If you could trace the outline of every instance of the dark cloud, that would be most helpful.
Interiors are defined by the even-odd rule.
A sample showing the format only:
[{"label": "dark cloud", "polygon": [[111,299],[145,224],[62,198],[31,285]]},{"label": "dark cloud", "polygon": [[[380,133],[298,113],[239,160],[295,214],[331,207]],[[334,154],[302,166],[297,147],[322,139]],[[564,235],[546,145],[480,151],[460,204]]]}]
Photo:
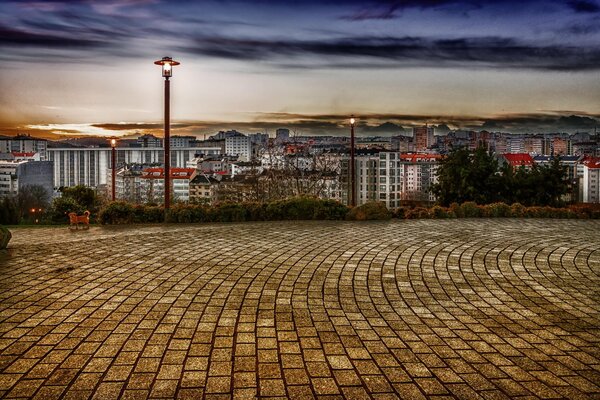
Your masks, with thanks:
[{"label": "dark cloud", "polygon": [[[496,37],[480,37],[449,39],[434,39],[419,37],[352,37],[328,40],[305,40],[283,39],[279,40],[259,39],[245,39],[215,36],[198,37],[192,45],[181,49],[205,56],[247,61],[266,61],[290,63],[289,57],[298,57],[297,67],[303,67],[303,57],[309,59],[305,67],[314,68],[314,58],[318,56],[318,60],[332,63],[337,66],[354,67],[356,58],[359,65],[383,66],[388,65],[413,67],[418,66],[445,67],[459,66],[474,67],[483,66],[490,67],[521,68],[547,70],[594,70],[600,68],[600,47],[576,47],[572,46],[531,44],[508,38]],[[365,63],[364,59],[372,59],[371,63]]]},{"label": "dark cloud", "polygon": [[586,131],[592,131],[600,120],[585,116],[571,115],[565,116],[538,114],[525,114],[523,115],[509,115],[487,120],[481,125],[475,125],[472,127],[493,131],[502,131],[519,133],[567,132]]},{"label": "dark cloud", "polygon": [[47,48],[93,48],[104,47],[108,45],[105,41],[90,39],[79,36],[71,36],[54,34],[50,33],[44,34],[15,29],[3,26],[0,26],[0,46],[35,46]]},{"label": "dark cloud", "polygon": [[600,12],[600,5],[596,2],[592,0],[572,0],[568,2],[568,3],[571,8],[575,11],[581,13],[596,13]]},{"label": "dark cloud", "polygon": [[479,2],[475,0],[471,1],[459,0],[407,0],[405,1],[385,1],[363,2],[359,3],[360,7],[350,14],[341,17],[343,19],[353,21],[376,20],[382,20],[398,18],[403,10],[411,8],[425,9],[438,7],[448,5],[454,5],[458,4],[469,7],[476,6]]},{"label": "dark cloud", "polygon": [[[99,124],[92,124],[91,126],[98,128],[109,130],[113,130],[117,131],[122,130],[122,131],[135,130],[162,129],[164,125],[161,123],[101,123]],[[170,126],[176,129],[189,127],[192,125],[188,124],[175,123]]]}]

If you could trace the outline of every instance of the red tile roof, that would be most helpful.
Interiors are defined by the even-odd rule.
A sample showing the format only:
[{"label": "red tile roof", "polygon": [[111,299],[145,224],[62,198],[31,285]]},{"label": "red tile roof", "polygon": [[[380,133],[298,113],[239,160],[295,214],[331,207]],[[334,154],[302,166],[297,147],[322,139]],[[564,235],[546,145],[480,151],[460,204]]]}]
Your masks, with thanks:
[{"label": "red tile roof", "polygon": [[12,152],[12,155],[15,157],[32,157],[37,153],[33,152]]},{"label": "red tile roof", "polygon": [[[171,179],[190,179],[195,170],[194,168],[171,168],[170,171]],[[146,179],[164,179],[164,168],[147,168],[143,170],[141,178]]]},{"label": "red tile roof", "polygon": [[508,161],[511,166],[533,166],[534,162],[533,158],[527,153],[517,153],[515,154],[511,153],[502,154],[502,156]]},{"label": "red tile roof", "polygon": [[418,154],[408,153],[406,154],[401,154],[400,156],[402,160],[409,161],[415,163],[420,161],[431,162],[435,161],[436,160],[440,160],[443,156],[439,154]]},{"label": "red tile roof", "polygon": [[582,161],[583,165],[584,165],[588,168],[593,169],[600,169],[600,158],[593,158],[589,157],[591,158],[587,158]]}]

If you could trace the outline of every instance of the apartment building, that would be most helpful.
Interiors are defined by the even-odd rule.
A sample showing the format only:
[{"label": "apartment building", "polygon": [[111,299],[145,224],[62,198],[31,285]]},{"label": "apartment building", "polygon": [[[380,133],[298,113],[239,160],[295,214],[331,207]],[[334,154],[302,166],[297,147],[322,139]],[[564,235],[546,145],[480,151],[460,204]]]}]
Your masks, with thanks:
[{"label": "apartment building", "polygon": [[48,141],[44,139],[35,138],[28,135],[20,135],[13,137],[0,137],[0,153],[11,153],[15,152],[20,153],[39,153],[39,161],[47,161],[47,145]]},{"label": "apartment building", "polygon": [[[54,162],[54,187],[83,185],[93,187],[107,184],[108,172],[111,167],[111,148],[48,148],[49,160]],[[136,148],[128,147],[116,148],[116,161],[117,167],[129,164],[164,164],[164,149],[153,147],[142,147]],[[187,162],[201,155],[217,155],[221,152],[219,148],[211,148],[184,147],[171,149],[171,166],[175,168],[185,168]]]},{"label": "apartment building", "polygon": [[[436,154],[405,154],[397,152],[373,152],[369,153],[358,153],[355,160],[356,182],[356,192],[357,206],[372,201],[380,201],[385,203],[388,208],[397,208],[406,200],[431,202],[435,201],[435,197],[430,191],[431,186],[437,182],[437,170],[441,156]],[[342,192],[342,202],[349,204],[350,191],[349,170],[349,158],[345,158],[342,162],[342,170],[343,182],[348,189]]]},{"label": "apartment building", "polygon": [[[150,202],[160,202],[164,197],[164,168],[147,168],[143,170],[140,181],[140,192],[141,202],[145,203]],[[189,193],[190,181],[197,170],[190,168],[171,168],[170,172],[171,178],[172,191],[171,192],[174,200],[185,201],[189,201]]]},{"label": "apartment building", "polygon": [[233,155],[238,156],[239,161],[250,161],[252,157],[252,142],[250,137],[246,136],[230,136],[225,139],[225,153],[228,155]]},{"label": "apartment building", "polygon": [[0,160],[0,197],[15,196],[25,187],[34,185],[43,187],[46,191],[49,197],[53,195],[52,163],[48,161],[12,160]]},{"label": "apartment building", "polygon": [[582,162],[583,167],[582,200],[585,203],[600,203],[600,158],[589,158]]},{"label": "apartment building", "polygon": [[423,152],[425,151],[435,144],[434,129],[435,128],[427,126],[415,127],[413,129],[413,139],[415,146],[415,150],[418,152]]}]

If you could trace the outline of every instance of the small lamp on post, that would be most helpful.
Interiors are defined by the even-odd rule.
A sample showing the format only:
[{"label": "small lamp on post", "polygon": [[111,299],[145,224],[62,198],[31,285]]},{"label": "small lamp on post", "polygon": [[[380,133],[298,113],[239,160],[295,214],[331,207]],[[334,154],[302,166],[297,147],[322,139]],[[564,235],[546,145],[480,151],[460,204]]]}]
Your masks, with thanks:
[{"label": "small lamp on post", "polygon": [[111,162],[112,172],[111,176],[112,186],[112,201],[114,202],[116,199],[116,146],[117,142],[114,138],[110,140],[111,146]]},{"label": "small lamp on post", "polygon": [[355,140],[354,135],[355,119],[353,114],[350,119],[351,134],[350,153],[350,164],[351,186],[351,201],[350,206],[355,207],[356,205],[356,197],[355,164]]},{"label": "small lamp on post", "polygon": [[162,59],[154,62],[154,64],[162,66],[162,75],[165,79],[164,88],[164,165],[164,191],[165,195],[164,204],[165,210],[169,209],[170,205],[170,83],[169,78],[172,77],[172,67],[181,64],[170,57],[163,57]]}]

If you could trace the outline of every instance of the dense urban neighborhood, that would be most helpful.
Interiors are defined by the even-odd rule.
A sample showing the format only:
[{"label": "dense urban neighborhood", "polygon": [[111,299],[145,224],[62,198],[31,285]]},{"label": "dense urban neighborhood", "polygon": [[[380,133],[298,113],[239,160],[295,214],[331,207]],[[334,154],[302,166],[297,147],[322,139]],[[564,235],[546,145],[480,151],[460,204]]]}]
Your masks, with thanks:
[{"label": "dense urban neighborhood", "polygon": [[[282,128],[272,137],[265,133],[244,134],[234,130],[222,131],[203,140],[190,136],[174,136],[170,138],[172,196],[175,201],[206,204],[249,201],[266,202],[296,196],[311,196],[350,204],[351,195],[349,138],[336,136],[298,136]],[[434,204],[442,192],[435,190],[440,165],[448,154],[459,149],[473,152],[480,147],[492,156],[504,175],[509,171],[524,171],[549,165],[554,161],[562,167],[568,188],[562,196],[565,203],[598,203],[600,183],[600,143],[595,133],[518,135],[480,131],[452,131],[437,135],[434,127],[422,126],[413,129],[412,136],[358,137],[355,146],[356,205],[379,200],[392,210],[408,202]],[[29,187],[43,188],[50,199],[61,195],[62,189],[82,185],[93,189],[102,196],[110,197],[112,176],[114,170],[115,199],[139,204],[160,203],[164,195],[164,152],[162,138],[147,134],[134,139],[117,139],[113,150],[109,141],[101,138],[51,141],[24,135],[0,138],[0,197],[13,197]],[[115,166],[111,161],[111,151],[115,151]]]}]

